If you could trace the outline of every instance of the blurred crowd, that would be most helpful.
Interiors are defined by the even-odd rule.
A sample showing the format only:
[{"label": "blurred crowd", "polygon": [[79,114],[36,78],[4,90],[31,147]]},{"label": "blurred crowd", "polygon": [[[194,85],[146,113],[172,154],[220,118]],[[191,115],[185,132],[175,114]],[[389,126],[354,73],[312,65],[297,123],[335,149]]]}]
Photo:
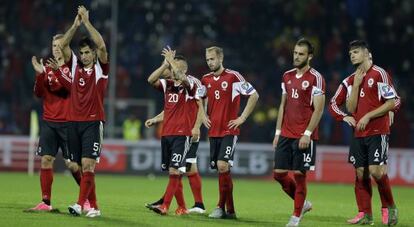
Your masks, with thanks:
[{"label": "blurred crowd", "polygon": [[[316,55],[312,61],[313,67],[323,74],[326,80],[327,104],[341,81],[354,70],[349,61],[347,46],[352,39],[366,39],[373,54],[374,63],[384,68],[391,74],[402,101],[402,108],[397,114],[391,137],[391,145],[399,147],[414,147],[414,99],[409,97],[413,96],[414,77],[410,75],[413,70],[414,35],[413,18],[414,2],[409,0],[392,0],[388,1],[358,0],[331,1],[327,0],[179,0],[124,0],[118,1],[117,58],[116,75],[111,75],[111,79],[116,79],[116,98],[151,99],[157,100],[159,111],[162,107],[162,95],[147,85],[146,78],[163,61],[159,53],[165,45],[169,45],[188,58],[190,74],[200,78],[208,71],[204,58],[204,49],[213,44],[224,48],[224,66],[240,72],[260,93],[259,103],[252,115],[243,127],[240,139],[247,142],[272,142],[281,92],[280,83],[283,72],[292,68],[292,49],[298,37],[306,37],[315,44]],[[72,1],[32,0],[5,1],[0,6],[0,134],[27,134],[29,130],[29,113],[31,109],[41,110],[41,104],[32,95],[34,72],[29,61],[32,55],[50,57],[51,39],[54,34],[64,32],[73,22],[77,5],[84,4],[90,11],[91,20],[104,37],[110,53],[111,7],[113,0]],[[322,144],[347,144],[353,131],[346,124],[334,122],[326,110],[320,125]],[[76,34],[72,47],[76,50],[76,41],[81,35]],[[144,122],[145,114],[136,113]],[[132,113],[116,113],[121,117]]]}]

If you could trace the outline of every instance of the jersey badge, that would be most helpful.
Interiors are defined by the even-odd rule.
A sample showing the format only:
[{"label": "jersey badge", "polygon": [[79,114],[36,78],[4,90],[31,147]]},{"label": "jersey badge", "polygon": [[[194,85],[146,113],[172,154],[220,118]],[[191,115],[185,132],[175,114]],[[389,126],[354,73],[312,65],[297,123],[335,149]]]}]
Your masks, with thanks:
[{"label": "jersey badge", "polygon": [[222,89],[225,91],[228,86],[228,83],[225,81],[224,80],[221,84]]},{"label": "jersey badge", "polygon": [[306,90],[307,87],[308,89],[309,85],[309,81],[306,80],[302,82],[302,89],[305,90]]},{"label": "jersey badge", "polygon": [[368,81],[368,86],[371,87],[372,87],[374,83],[374,79],[372,78],[371,77]]}]

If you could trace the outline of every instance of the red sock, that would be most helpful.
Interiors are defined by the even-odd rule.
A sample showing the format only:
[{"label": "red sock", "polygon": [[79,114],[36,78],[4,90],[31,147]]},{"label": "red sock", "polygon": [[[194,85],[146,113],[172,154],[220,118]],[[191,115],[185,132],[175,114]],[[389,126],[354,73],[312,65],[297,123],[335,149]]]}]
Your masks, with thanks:
[{"label": "red sock", "polygon": [[164,200],[163,205],[165,205],[167,209],[168,209],[171,203],[172,199],[176,192],[179,184],[179,180],[180,176],[178,175],[169,175],[169,181],[167,186],[166,191],[164,195]]},{"label": "red sock", "polygon": [[381,208],[386,208],[388,207],[386,199],[384,193],[381,192],[380,187],[378,187],[378,192],[380,197],[381,203]]},{"label": "red sock", "polygon": [[81,171],[79,170],[75,172],[71,172],[72,175],[78,185],[80,186],[81,180]]},{"label": "red sock", "polygon": [[366,179],[362,179],[358,178],[357,181],[357,185],[361,200],[362,208],[365,214],[372,215],[372,209],[371,205],[372,191],[371,180],[370,178]]},{"label": "red sock", "polygon": [[307,191],[306,177],[306,173],[304,174],[294,174],[294,176],[296,183],[296,188],[294,200],[294,216],[299,217],[300,217],[304,202],[306,197]]},{"label": "red sock", "polygon": [[228,177],[230,173],[229,172],[219,173],[219,201],[217,206],[223,209],[224,211],[227,196],[227,192],[229,187],[229,182]]},{"label": "red sock", "polygon": [[201,178],[198,172],[187,175],[188,176],[189,182],[193,195],[195,203],[203,203],[202,193],[202,189]]},{"label": "red sock", "polygon": [[293,199],[295,198],[296,184],[294,180],[290,177],[289,178],[288,172],[280,173],[273,172],[273,178],[277,181],[279,182],[282,187],[283,190]]},{"label": "red sock", "polygon": [[50,205],[51,197],[51,192],[53,180],[53,169],[47,169],[41,168],[40,173],[40,179],[42,195],[42,201],[44,202],[48,205]]},{"label": "red sock", "polygon": [[94,180],[95,174],[92,172],[84,172],[81,178],[80,190],[77,204],[81,205],[83,208],[83,205],[85,202],[88,197],[89,199],[89,195],[94,186]]},{"label": "red sock", "polygon": [[387,207],[394,207],[395,205],[393,198],[393,197],[390,184],[389,181],[388,175],[386,174],[384,174],[379,180],[375,179],[378,186],[378,189],[380,193],[384,198],[384,202],[385,202]]},{"label": "red sock", "polygon": [[180,174],[178,186],[176,192],[175,191],[175,196],[178,206],[185,208],[186,206],[183,193],[182,177]]},{"label": "red sock", "polygon": [[91,208],[95,208],[97,210],[99,209],[98,204],[97,206],[96,191],[96,185],[94,181],[93,182],[93,186],[89,194],[88,198]]},{"label": "red sock", "polygon": [[360,187],[358,187],[358,181],[356,176],[354,184],[354,191],[357,205],[358,209],[358,212],[364,212],[363,206],[363,202],[361,196]]},{"label": "red sock", "polygon": [[226,203],[227,213],[233,214],[234,213],[235,213],[233,197],[233,184],[231,175],[229,170],[229,173],[227,179],[228,185],[226,197]]}]

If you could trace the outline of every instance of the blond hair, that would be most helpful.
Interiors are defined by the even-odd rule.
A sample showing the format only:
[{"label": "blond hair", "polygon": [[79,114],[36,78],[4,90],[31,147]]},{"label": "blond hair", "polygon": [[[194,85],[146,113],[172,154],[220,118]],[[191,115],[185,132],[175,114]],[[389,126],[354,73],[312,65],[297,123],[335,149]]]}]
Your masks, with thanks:
[{"label": "blond hair", "polygon": [[206,48],[206,52],[210,52],[213,51],[217,54],[216,55],[221,57],[222,59],[224,56],[224,54],[223,49],[217,46],[211,46],[213,47]]},{"label": "blond hair", "polygon": [[57,34],[53,36],[53,40],[57,40],[62,38],[65,36],[62,34]]}]

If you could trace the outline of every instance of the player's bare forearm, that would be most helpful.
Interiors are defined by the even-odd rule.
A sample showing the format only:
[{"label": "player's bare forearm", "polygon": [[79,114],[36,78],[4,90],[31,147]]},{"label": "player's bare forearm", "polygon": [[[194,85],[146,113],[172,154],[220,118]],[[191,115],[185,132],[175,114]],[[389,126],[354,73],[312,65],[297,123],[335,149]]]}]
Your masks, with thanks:
[{"label": "player's bare forearm", "polygon": [[384,104],[370,112],[365,115],[370,119],[371,119],[383,116],[383,115],[388,114],[388,112],[393,110],[395,106],[395,99],[388,99]]},{"label": "player's bare forearm", "polygon": [[108,61],[107,56],[107,52],[105,43],[101,35],[95,28],[89,20],[83,22],[94,43],[96,44],[97,48],[98,56],[99,60],[103,63],[107,63]]},{"label": "player's bare forearm", "polygon": [[63,37],[61,42],[61,46],[63,53],[65,62],[69,59],[71,54],[71,50],[69,46],[70,43],[79,26],[75,22],[65,33]]},{"label": "player's bare forearm", "polygon": [[351,113],[355,113],[358,100],[359,91],[359,87],[357,87],[353,86],[351,92],[350,98],[347,100],[346,105],[347,110]]},{"label": "player's bare forearm", "polygon": [[276,123],[276,130],[281,130],[282,123],[283,121],[284,111],[286,100],[286,94],[283,94],[281,97],[281,102],[279,106],[278,115]]},{"label": "player's bare forearm", "polygon": [[201,100],[197,100],[198,109],[197,114],[197,118],[195,123],[194,128],[198,128],[198,130],[201,126],[203,121],[203,118],[205,115],[202,102]]},{"label": "player's bare forearm", "polygon": [[148,78],[147,80],[150,85],[157,87],[159,84],[159,79],[164,71],[168,68],[168,64],[164,63],[161,66],[155,70]]},{"label": "player's bare forearm", "polygon": [[157,123],[164,121],[163,120],[164,115],[164,111],[161,112],[156,116],[152,119],[155,119]]},{"label": "player's bare forearm", "polygon": [[248,99],[247,103],[240,117],[245,120],[249,117],[253,110],[256,105],[257,102],[259,98],[259,95],[257,91],[256,92],[250,95]]},{"label": "player's bare forearm", "polygon": [[312,114],[311,119],[308,125],[306,130],[313,132],[314,130],[317,126],[318,125],[323,114],[325,102],[325,95],[321,95],[319,96],[315,96],[313,102],[314,110]]}]

